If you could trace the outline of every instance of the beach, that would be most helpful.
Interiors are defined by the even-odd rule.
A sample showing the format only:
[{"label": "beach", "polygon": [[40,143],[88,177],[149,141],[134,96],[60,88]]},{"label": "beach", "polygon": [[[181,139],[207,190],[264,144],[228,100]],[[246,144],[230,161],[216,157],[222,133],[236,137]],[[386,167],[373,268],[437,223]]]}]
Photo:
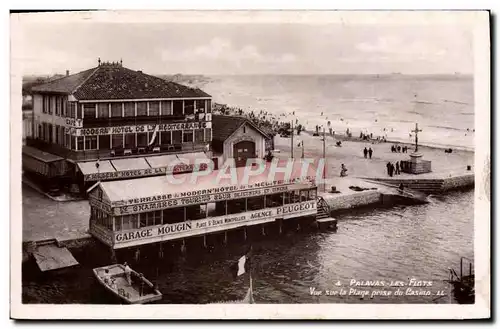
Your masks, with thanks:
[{"label": "beach", "polygon": [[[340,170],[342,163],[347,167],[349,176],[358,177],[388,177],[386,170],[386,163],[404,160],[409,160],[409,156],[415,146],[411,144],[398,144],[409,146],[408,153],[391,153],[391,142],[379,143],[373,143],[366,141],[361,141],[357,138],[349,139],[342,136],[336,138],[326,135],[326,178],[340,178]],[[465,171],[468,165],[474,166],[474,152],[462,150],[455,150],[451,153],[445,153],[444,149],[419,145],[419,153],[423,154],[423,159],[432,161],[432,172],[441,175]],[[302,157],[302,148],[297,145],[304,142],[304,158],[323,158],[323,147],[322,136],[313,136],[308,133],[294,134],[294,158]],[[280,152],[275,152],[275,156],[282,158],[287,158],[291,156],[291,138],[285,138],[275,135],[275,148]],[[363,153],[364,147],[373,149],[373,155],[371,159],[365,159]],[[342,147],[335,146],[338,140],[342,141]],[[402,173],[401,177],[409,177],[414,176]]]}]

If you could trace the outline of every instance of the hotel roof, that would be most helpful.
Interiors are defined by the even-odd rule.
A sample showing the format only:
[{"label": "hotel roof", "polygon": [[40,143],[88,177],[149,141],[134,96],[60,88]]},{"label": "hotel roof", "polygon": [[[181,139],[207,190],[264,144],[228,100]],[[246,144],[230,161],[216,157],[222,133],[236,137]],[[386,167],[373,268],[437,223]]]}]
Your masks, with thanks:
[{"label": "hotel roof", "polygon": [[178,98],[207,98],[211,96],[199,89],[189,87],[153,76],[145,74],[140,71],[136,71],[125,68],[120,64],[108,64],[104,63],[94,68],[61,78],[44,84],[38,85],[32,88],[32,92],[71,94],[78,100],[108,100],[131,99]]},{"label": "hotel roof", "polygon": [[213,115],[212,118],[213,136],[213,140],[224,142],[228,138],[238,129],[244,124],[246,123],[253,128],[263,135],[265,138],[269,138],[268,134],[258,127],[250,120],[244,117],[240,116],[217,115]]}]

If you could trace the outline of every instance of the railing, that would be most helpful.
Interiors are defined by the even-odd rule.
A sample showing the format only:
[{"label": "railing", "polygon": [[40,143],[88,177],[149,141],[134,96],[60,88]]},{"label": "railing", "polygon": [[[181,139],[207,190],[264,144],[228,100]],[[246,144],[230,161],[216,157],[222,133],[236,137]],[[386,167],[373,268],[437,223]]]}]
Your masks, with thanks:
[{"label": "railing", "polygon": [[317,205],[318,213],[321,212],[323,212],[329,216],[330,216],[331,211],[329,206],[323,198],[323,197],[318,196],[317,199]]},{"label": "railing", "polygon": [[[158,155],[176,153],[183,151],[196,151],[203,152],[207,150],[207,143],[183,143],[164,145],[143,146],[127,148],[121,148],[78,151],[70,150],[56,144],[50,144],[40,140],[36,139],[27,138],[27,145],[35,147],[39,149],[59,156],[77,161],[87,161],[99,159],[103,160],[107,158],[122,157],[130,157],[146,155]],[[130,150],[129,154],[125,155],[125,150]]]}]

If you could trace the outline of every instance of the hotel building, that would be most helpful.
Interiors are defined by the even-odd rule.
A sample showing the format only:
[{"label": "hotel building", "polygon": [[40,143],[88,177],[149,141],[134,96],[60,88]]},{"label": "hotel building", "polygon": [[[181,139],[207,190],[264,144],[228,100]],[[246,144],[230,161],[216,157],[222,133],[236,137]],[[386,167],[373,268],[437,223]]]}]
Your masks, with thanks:
[{"label": "hotel building", "polygon": [[[97,181],[137,178],[164,174],[170,172],[184,172],[196,170],[192,165],[196,159],[211,159],[212,123],[211,96],[199,89],[189,87],[123,67],[121,63],[99,62],[98,66],[72,75],[68,74],[61,78],[32,88],[33,109],[32,132],[23,149],[23,171],[44,185],[71,186],[82,192]],[[191,162],[183,166],[170,166],[178,157],[180,153]]]}]

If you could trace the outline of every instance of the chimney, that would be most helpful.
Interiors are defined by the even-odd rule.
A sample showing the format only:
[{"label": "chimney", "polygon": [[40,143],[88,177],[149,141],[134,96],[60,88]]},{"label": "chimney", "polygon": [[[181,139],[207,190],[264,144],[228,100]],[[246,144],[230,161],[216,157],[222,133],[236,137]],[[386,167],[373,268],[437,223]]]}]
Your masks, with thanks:
[{"label": "chimney", "polygon": [[68,70],[66,70],[66,76],[69,76],[70,71]]}]

